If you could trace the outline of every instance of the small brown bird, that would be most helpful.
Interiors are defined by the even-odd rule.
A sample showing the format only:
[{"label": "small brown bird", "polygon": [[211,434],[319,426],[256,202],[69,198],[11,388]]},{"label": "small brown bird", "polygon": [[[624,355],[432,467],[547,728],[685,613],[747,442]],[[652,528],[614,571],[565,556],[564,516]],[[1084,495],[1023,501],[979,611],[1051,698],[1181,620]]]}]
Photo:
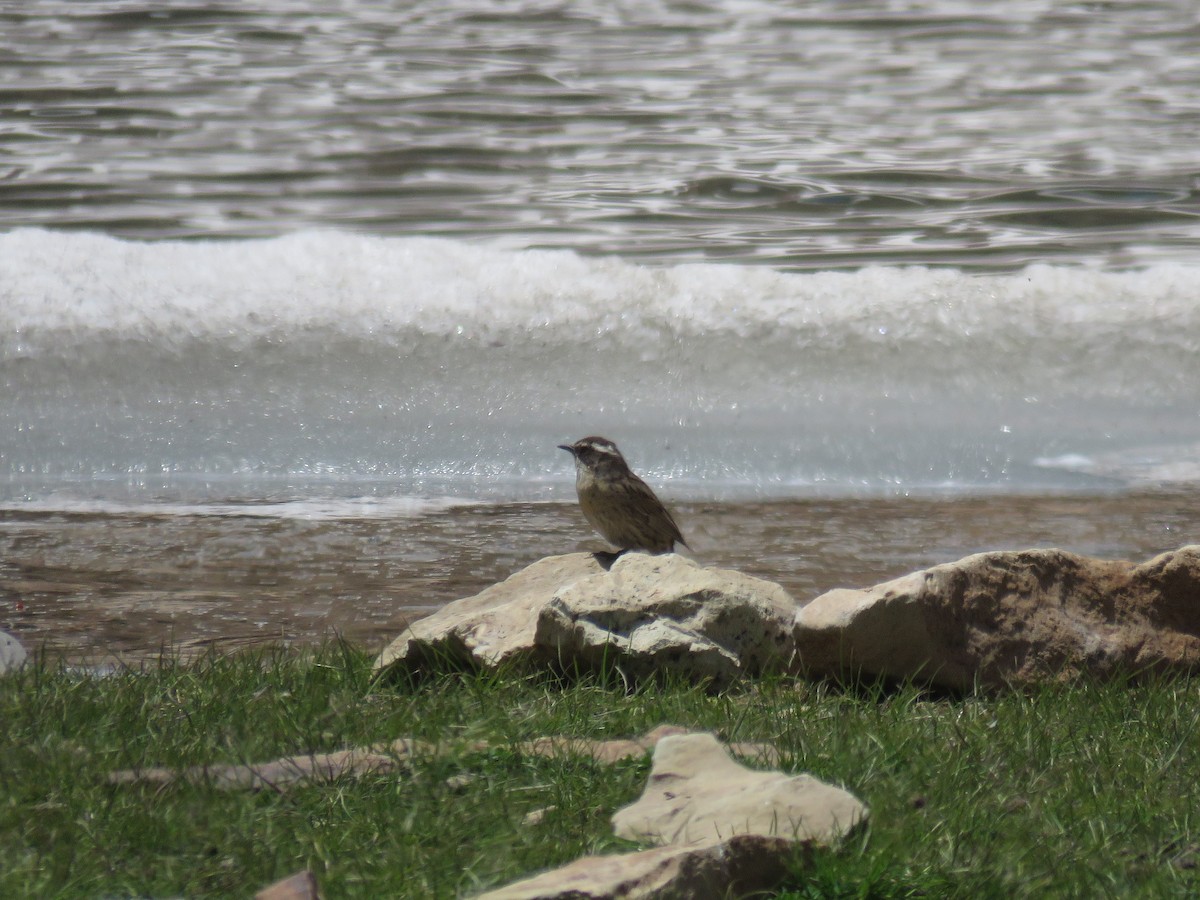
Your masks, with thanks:
[{"label": "small brown bird", "polygon": [[558,447],[573,454],[576,465],[576,486],[580,506],[587,520],[607,541],[621,550],[645,550],[651,553],[670,553],[676,543],[687,545],[673,517],[647,484],[632,471],[614,443],[603,437],[591,436]]}]

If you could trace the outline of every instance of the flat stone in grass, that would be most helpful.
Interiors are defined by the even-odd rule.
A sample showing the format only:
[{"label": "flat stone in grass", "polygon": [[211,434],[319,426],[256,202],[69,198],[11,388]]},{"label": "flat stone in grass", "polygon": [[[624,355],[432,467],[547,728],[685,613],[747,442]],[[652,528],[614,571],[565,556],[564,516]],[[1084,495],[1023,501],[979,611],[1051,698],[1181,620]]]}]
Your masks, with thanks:
[{"label": "flat stone in grass", "polygon": [[722,685],[739,675],[754,675],[788,669],[795,602],[780,586],[732,570],[703,567],[679,555],[622,554],[606,570],[594,554],[578,553],[543,559],[477,595],[454,602],[412,626],[380,655],[375,664],[377,676],[457,666],[489,670],[506,664],[552,668],[568,672],[616,669],[637,680],[665,671]]},{"label": "flat stone in grass", "polygon": [[666,737],[658,742],[653,755],[650,777],[641,798],[613,815],[614,831],[621,838],[658,844],[717,843],[731,836],[749,834],[781,838],[818,846],[832,846],[867,816],[866,806],[849,793],[806,774],[788,775],[779,771],[757,771],[738,764],[712,734],[696,733]]},{"label": "flat stone in grass", "polygon": [[[303,784],[386,774],[410,769],[415,759],[429,759],[483,752],[496,745],[520,754],[538,757],[586,756],[606,765],[649,754],[663,737],[688,733],[684,727],[663,724],[636,738],[601,740],[563,736],[547,736],[511,744],[493,745],[484,740],[435,744],[402,737],[384,745],[286,757],[252,764],[211,764],[177,769],[154,767],[122,770],[111,773],[107,780],[113,784],[144,784],[163,785],[177,783],[203,784],[218,790],[284,791]],[[766,764],[778,762],[778,751],[770,744],[741,742],[730,745],[730,750],[739,756]]]},{"label": "flat stone in grass", "polygon": [[179,782],[205,784],[219,790],[242,790],[283,792],[299,784],[386,773],[407,767],[412,756],[419,753],[429,754],[433,752],[428,746],[408,739],[398,739],[389,746],[378,749],[356,749],[292,756],[254,764],[214,764],[175,769],[157,767],[123,770],[112,773],[107,780],[114,784],[167,784]]},{"label": "flat stone in grass", "polygon": [[638,900],[680,900],[722,900],[769,889],[780,882],[786,873],[786,859],[791,845],[785,839],[741,834],[724,842],[695,845],[672,845],[631,853],[582,857],[565,866],[477,896],[476,900]]},{"label": "flat stone in grass", "polygon": [[320,895],[315,877],[311,871],[303,870],[265,887],[254,895],[254,900],[320,900]]},{"label": "flat stone in grass", "polygon": [[976,684],[992,687],[1146,671],[1190,671],[1200,666],[1200,546],[1187,546],[1139,564],[1090,558],[1054,549],[980,553],[863,590],[834,589],[796,612],[794,643],[804,672],[816,676],[910,678],[960,691]]},{"label": "flat stone in grass", "polygon": [[735,762],[712,734],[692,733],[663,737],[655,748],[650,777],[642,798],[612,816],[617,836],[662,846],[638,852],[584,857],[560,868],[482,895],[478,900],[579,900],[583,898],[722,898],[771,889],[779,884],[798,845],[809,847],[834,845],[868,816],[866,807],[849,793],[808,776],[751,770]]}]

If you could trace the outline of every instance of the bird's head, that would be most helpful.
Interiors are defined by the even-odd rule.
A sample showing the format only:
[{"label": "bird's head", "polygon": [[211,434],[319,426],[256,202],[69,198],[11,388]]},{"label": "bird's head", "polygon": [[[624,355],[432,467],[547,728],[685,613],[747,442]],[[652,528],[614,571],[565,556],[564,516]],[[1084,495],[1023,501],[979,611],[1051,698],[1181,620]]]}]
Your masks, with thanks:
[{"label": "bird's head", "polygon": [[616,445],[610,440],[597,436],[590,436],[581,439],[572,444],[557,445],[562,449],[572,454],[578,465],[592,470],[617,469],[628,470],[628,465]]}]

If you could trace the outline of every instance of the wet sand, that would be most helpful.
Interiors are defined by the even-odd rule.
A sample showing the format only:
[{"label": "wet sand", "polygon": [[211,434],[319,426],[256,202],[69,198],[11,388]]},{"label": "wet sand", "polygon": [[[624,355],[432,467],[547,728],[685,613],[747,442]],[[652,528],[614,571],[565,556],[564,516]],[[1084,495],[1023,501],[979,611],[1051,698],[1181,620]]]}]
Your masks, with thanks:
[{"label": "wet sand", "polygon": [[[335,634],[375,650],[394,638],[408,623],[454,599],[472,594],[545,555],[603,547],[571,502],[456,507],[413,517],[316,520],[230,515],[71,514],[0,511],[0,628],[16,635],[27,647],[88,664],[153,658],[163,651],[187,656],[213,647],[227,651],[264,642],[309,643]],[[779,581],[802,603],[833,587],[868,585],[981,550],[1055,546],[1091,555],[1139,560],[1200,539],[1200,489],[1093,495],[854,498],[745,503],[680,503],[675,509],[697,559]]]}]

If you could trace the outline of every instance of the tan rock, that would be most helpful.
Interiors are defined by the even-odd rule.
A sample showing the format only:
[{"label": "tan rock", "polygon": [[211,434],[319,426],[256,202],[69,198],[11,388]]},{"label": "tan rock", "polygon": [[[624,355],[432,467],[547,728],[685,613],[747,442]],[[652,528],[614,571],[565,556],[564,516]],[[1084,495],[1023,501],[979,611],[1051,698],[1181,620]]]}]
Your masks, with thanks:
[{"label": "tan rock", "polygon": [[526,814],[522,819],[522,827],[535,827],[543,823],[548,815],[557,810],[558,806],[552,805],[551,806],[535,809]]},{"label": "tan rock", "polygon": [[797,612],[794,636],[802,670],[814,675],[914,678],[955,689],[1067,679],[1086,673],[1100,677],[1146,669],[1184,671],[1200,666],[1200,545],[1162,554],[1141,565],[1083,557],[1056,549],[981,553],[864,590],[831,590]]},{"label": "tan rock", "polygon": [[[213,764],[174,769],[157,767],[122,770],[111,773],[107,780],[114,784],[157,784],[186,783],[203,784],[221,790],[273,790],[279,793],[299,784],[382,774],[410,769],[414,757],[429,759],[487,751],[492,746],[486,740],[433,744],[408,738],[400,738],[383,745],[288,757],[251,764]],[[555,757],[563,755],[586,756],[606,765],[649,754],[664,736],[688,733],[685,728],[665,724],[657,726],[638,738],[601,740],[560,736],[541,737],[505,747],[521,754],[540,757]],[[734,743],[729,748],[738,756],[769,764],[778,762],[778,751],[773,745],[758,743]],[[464,787],[477,777],[469,773],[463,773],[447,780],[447,785],[454,789]]]},{"label": "tan rock", "polygon": [[631,853],[584,857],[565,866],[481,895],[476,900],[599,900],[605,898],[627,900],[681,900],[717,900],[768,889],[779,883],[786,871],[786,861],[792,845],[786,839],[751,835],[740,835],[723,842],[684,846],[674,845]]},{"label": "tan rock", "polygon": [[413,754],[433,755],[439,751],[429,745],[406,739],[399,739],[390,745],[376,749],[357,748],[332,752],[292,756],[255,764],[214,764],[175,769],[158,767],[116,771],[107,778],[112,784],[155,784],[188,783],[205,784],[219,790],[265,790],[282,792],[296,785],[313,781],[327,781],[385,773],[408,767]]},{"label": "tan rock", "polygon": [[663,738],[655,748],[649,780],[641,799],[613,814],[614,833],[626,839],[659,844],[718,843],[735,835],[760,835],[827,846],[835,843],[867,817],[866,807],[850,793],[805,774],[791,776],[778,771],[755,771],[735,762],[712,734],[696,733]]},{"label": "tan rock", "polygon": [[791,628],[797,604],[780,586],[730,569],[706,568],[681,555],[623,554],[605,574],[583,578],[557,592],[539,617],[536,641],[566,661],[593,669],[616,664],[626,676],[641,679],[663,670],[724,684],[739,674],[753,675],[786,669],[791,660]]},{"label": "tan rock", "polygon": [[320,896],[315,876],[311,871],[304,870],[285,878],[262,889],[255,894],[255,900],[319,900]]},{"label": "tan rock", "polygon": [[733,761],[712,734],[666,734],[655,748],[650,778],[642,799],[613,815],[614,830],[620,837],[665,845],[641,852],[585,857],[565,866],[485,894],[478,900],[567,900],[656,898],[723,898],[776,888],[799,845],[832,845],[866,817],[866,807],[848,793],[805,775],[796,776],[750,770]]},{"label": "tan rock", "polygon": [[672,735],[689,733],[686,728],[664,724],[655,727],[637,738],[602,740],[561,736],[551,736],[538,738],[518,744],[517,748],[521,753],[533,756],[552,757],[562,755],[586,756],[604,764],[612,764],[628,759],[648,755],[662,738]]},{"label": "tan rock", "polygon": [[595,555],[588,553],[546,557],[476,595],[451,602],[431,615],[415,622],[383,651],[374,664],[377,675],[396,667],[411,670],[449,665],[496,667],[518,653],[528,653],[539,613],[558,589],[583,577],[604,572]]},{"label": "tan rock", "polygon": [[[556,736],[539,738],[518,744],[515,749],[522,753],[535,756],[554,756],[565,754],[590,757],[601,763],[612,764],[651,753],[662,739],[666,737],[692,733],[686,727],[662,724],[635,738],[602,740]],[[761,763],[772,765],[778,764],[779,752],[774,745],[756,742],[735,742],[727,746],[734,755]]]},{"label": "tan rock", "polygon": [[665,670],[722,683],[737,675],[784,669],[790,660],[790,643],[795,603],[780,586],[730,570],[705,568],[682,556],[626,553],[605,570],[593,554],[580,553],[546,558],[477,595],[454,602],[413,626],[384,651],[376,662],[377,678],[393,671],[456,665],[489,669],[508,663],[554,667],[566,671],[617,668],[627,677],[640,678]]}]

